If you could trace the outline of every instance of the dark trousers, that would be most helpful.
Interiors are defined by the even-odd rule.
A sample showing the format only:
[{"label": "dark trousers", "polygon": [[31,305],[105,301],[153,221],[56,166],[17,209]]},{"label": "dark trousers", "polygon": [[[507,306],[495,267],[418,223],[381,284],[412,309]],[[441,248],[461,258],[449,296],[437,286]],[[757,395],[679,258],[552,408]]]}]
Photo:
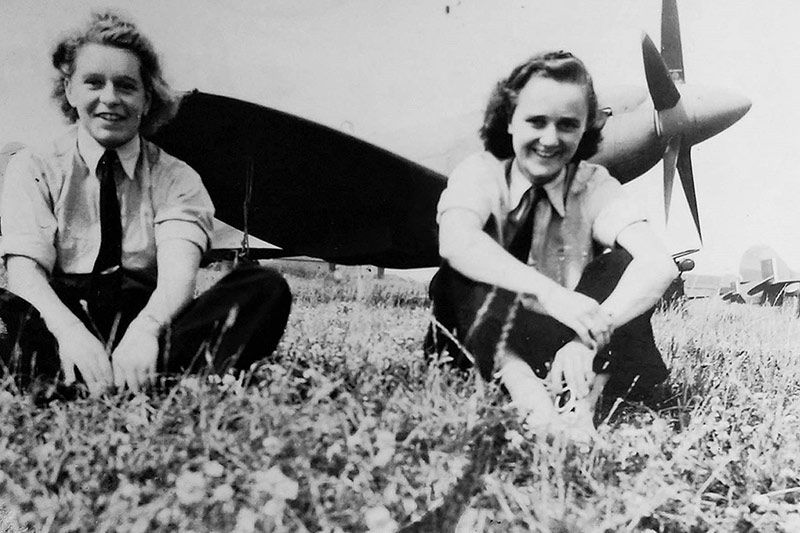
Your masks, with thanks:
[{"label": "dark trousers", "polygon": [[[474,358],[479,371],[485,379],[490,379],[493,371],[495,354],[500,344],[526,361],[539,377],[545,377],[556,352],[575,337],[575,333],[569,328],[548,315],[538,313],[522,305],[517,293],[470,280],[445,263],[433,278],[430,287],[434,318],[459,341],[454,342],[434,325],[430,326],[425,342],[426,354],[439,354],[447,350],[455,365],[465,369],[472,364],[457,344],[463,346]],[[650,320],[653,308],[615,330],[609,344],[595,358],[593,370],[611,375],[603,394],[636,399],[647,396],[655,385],[667,379],[668,371],[655,344]],[[600,302],[604,301],[615,288],[622,274],[632,258],[626,251],[619,249],[599,256],[587,265],[575,290]]]},{"label": "dark trousers", "polygon": [[[157,364],[157,371],[168,374],[207,371],[223,373],[229,369],[246,370],[255,362],[269,356],[277,346],[287,323],[292,298],[288,285],[282,276],[274,270],[254,265],[245,265],[231,271],[212,287],[190,302],[169,325],[160,340],[161,348]],[[55,339],[46,327],[38,312],[30,303],[9,291],[0,291],[0,317],[6,330],[0,338],[0,356],[4,368],[2,373],[11,373],[23,388],[36,379],[52,380],[59,376],[60,366]],[[98,301],[94,300],[89,277],[75,276],[53,281],[53,287],[60,298],[83,323],[103,342],[115,347],[130,323],[147,303],[153,290],[152,286],[123,274],[121,288],[112,301]]]}]

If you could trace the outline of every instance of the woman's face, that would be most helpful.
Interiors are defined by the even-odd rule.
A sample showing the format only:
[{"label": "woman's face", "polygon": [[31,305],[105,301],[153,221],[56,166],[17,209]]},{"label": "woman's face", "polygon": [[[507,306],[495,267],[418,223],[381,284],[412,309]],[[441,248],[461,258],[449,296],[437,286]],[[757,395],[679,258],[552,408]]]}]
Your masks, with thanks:
[{"label": "woman's face", "polygon": [[99,144],[107,148],[115,148],[131,140],[139,131],[142,115],[146,114],[149,108],[149,96],[145,88],[141,75],[141,66],[138,57],[130,51],[110,46],[91,43],[82,46],[78,51],[72,76],[66,81],[66,95],[70,104],[77,110],[79,122]]},{"label": "woman's face", "polygon": [[512,144],[518,167],[531,181],[540,184],[550,181],[568,164],[576,152],[583,135],[587,128],[588,108],[586,89],[581,85],[569,82],[562,82],[534,74],[519,93],[516,107],[508,127],[508,132],[512,137]]}]

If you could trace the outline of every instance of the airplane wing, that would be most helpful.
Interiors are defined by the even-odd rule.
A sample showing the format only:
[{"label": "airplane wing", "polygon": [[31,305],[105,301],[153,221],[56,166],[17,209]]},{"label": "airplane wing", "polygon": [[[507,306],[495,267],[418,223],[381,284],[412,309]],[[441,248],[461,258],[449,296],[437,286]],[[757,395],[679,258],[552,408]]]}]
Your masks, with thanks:
[{"label": "airplane wing", "polygon": [[437,201],[446,184],[444,176],[402,157],[338,131],[281,111],[236,99],[194,91],[183,96],[177,116],[153,137],[153,141],[170,153],[188,163],[199,173],[215,204],[217,217],[222,221],[282,248],[287,255],[305,255],[343,264],[368,264],[393,268],[434,267],[439,261],[435,215]]}]

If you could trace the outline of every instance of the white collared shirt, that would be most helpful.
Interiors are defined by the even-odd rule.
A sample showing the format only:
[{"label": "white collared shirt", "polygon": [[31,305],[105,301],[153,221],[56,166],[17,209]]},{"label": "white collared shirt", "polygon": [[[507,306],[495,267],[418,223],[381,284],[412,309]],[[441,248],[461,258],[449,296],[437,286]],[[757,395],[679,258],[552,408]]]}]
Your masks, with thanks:
[{"label": "white collared shirt", "polygon": [[[595,244],[605,247],[613,247],[620,232],[631,224],[647,219],[639,207],[627,197],[618,181],[612,177],[604,167],[582,161],[575,165],[570,165],[558,176],[543,186],[547,194],[548,202],[538,202],[535,213],[531,250],[528,264],[565,287],[574,289],[584,268],[594,256]],[[486,151],[470,156],[453,171],[438,204],[438,218],[449,209],[459,208],[475,212],[483,226],[493,217],[498,234],[494,235],[501,244],[508,213],[516,207],[523,195],[532,185],[513,162],[499,160]],[[509,164],[511,169],[508,179],[506,173]]]},{"label": "white collared shirt", "polygon": [[[96,176],[97,164],[105,149],[78,126],[74,126],[45,150],[25,149],[16,154],[8,164],[0,207],[2,218],[2,254],[27,256],[35,260],[49,273],[84,274],[92,271],[100,246],[99,181]],[[185,163],[171,156],[153,144],[138,137],[116,149],[126,176],[116,175],[117,195],[119,199],[123,232],[122,263],[125,269],[142,273],[154,279],[156,272],[156,250],[159,243],[171,239],[183,239],[195,243],[203,252],[208,248],[212,231],[213,204],[198,174]]]},{"label": "white collared shirt", "polygon": [[[77,131],[77,141],[78,151],[88,167],[91,176],[97,178],[96,173],[99,161],[106,150],[106,148],[101,145],[87,132],[85,128],[78,126]],[[125,174],[128,179],[134,179],[134,175],[138,158],[140,153],[141,143],[140,137],[138,135],[123,145],[115,149]]]}]

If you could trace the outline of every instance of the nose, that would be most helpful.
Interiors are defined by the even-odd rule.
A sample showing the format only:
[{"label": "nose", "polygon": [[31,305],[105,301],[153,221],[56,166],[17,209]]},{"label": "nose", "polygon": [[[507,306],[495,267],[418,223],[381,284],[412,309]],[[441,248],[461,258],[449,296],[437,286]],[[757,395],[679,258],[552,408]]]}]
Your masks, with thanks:
[{"label": "nose", "polygon": [[544,127],[541,131],[539,139],[539,143],[545,146],[556,146],[559,142],[558,132],[555,124],[551,123]]},{"label": "nose", "polygon": [[118,100],[118,95],[113,83],[109,81],[105,84],[100,92],[100,100],[104,103],[116,103]]}]

